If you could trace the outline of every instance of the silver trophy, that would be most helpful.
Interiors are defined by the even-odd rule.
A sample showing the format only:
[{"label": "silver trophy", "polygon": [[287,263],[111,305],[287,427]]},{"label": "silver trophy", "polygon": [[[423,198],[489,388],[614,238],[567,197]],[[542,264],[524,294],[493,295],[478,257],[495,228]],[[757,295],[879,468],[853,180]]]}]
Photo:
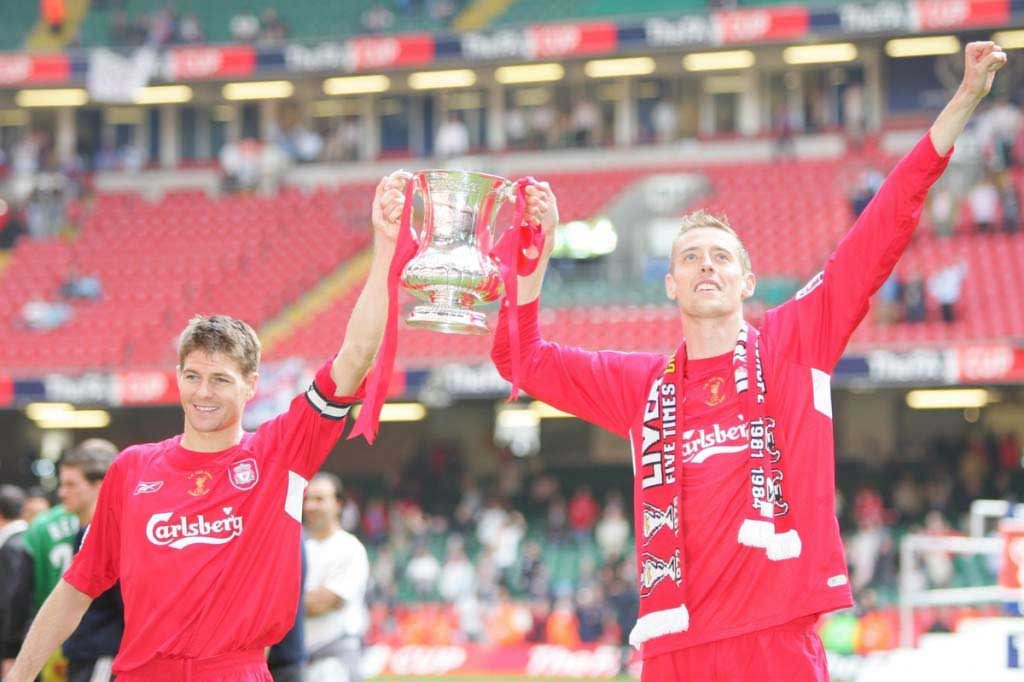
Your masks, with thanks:
[{"label": "silver trophy", "polygon": [[486,316],[472,307],[499,299],[505,292],[499,268],[489,252],[496,240],[495,223],[502,204],[516,201],[516,183],[501,177],[483,173],[453,170],[423,170],[413,174],[411,181],[422,200],[422,216],[418,251],[402,272],[400,280],[407,291],[429,302],[415,306],[407,321],[407,325],[448,333],[487,334]]}]

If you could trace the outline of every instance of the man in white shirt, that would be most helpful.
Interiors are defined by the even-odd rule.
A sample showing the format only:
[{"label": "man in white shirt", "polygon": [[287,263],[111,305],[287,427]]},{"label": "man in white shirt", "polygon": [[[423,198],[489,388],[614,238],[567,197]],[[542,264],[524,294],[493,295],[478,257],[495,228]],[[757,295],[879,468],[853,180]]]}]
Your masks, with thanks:
[{"label": "man in white shirt", "polygon": [[331,473],[319,473],[310,481],[305,494],[303,519],[308,534],[305,543],[308,565],[305,585],[304,604],[306,612],[305,636],[310,659],[306,682],[361,682],[360,663],[363,641],[369,619],[365,601],[369,572],[369,565],[366,550],[358,539],[340,527],[340,515],[343,501],[341,480]]}]

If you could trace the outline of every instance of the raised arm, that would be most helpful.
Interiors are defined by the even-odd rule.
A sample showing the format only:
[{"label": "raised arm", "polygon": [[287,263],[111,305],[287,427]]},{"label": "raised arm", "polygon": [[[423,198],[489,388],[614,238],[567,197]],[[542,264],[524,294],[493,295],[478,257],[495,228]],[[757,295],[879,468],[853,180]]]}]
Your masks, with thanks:
[{"label": "raised arm", "polygon": [[880,189],[828,260],[823,271],[817,275],[790,301],[767,314],[765,324],[775,326],[780,348],[784,348],[801,362],[829,372],[842,354],[851,335],[868,311],[871,297],[889,276],[908,245],[919,222],[928,191],[945,170],[955,141],[964,128],[971,114],[991,87],[994,74],[1006,61],[1006,55],[992,42],[969,43],[965,51],[965,75],[959,88],[926,135],[893,169]]},{"label": "raised arm", "polygon": [[377,186],[373,202],[372,219],[374,233],[372,261],[367,279],[350,316],[341,347],[332,365],[331,376],[336,386],[335,396],[353,396],[372,365],[382,339],[387,315],[387,275],[395,249],[402,206],[404,201],[403,189],[410,176],[408,172],[400,171],[383,178]]},{"label": "raised arm", "polygon": [[5,682],[30,682],[35,679],[53,652],[74,632],[89,606],[93,602],[92,598],[61,579],[41,607],[31,626],[16,660],[9,673],[4,678]]}]

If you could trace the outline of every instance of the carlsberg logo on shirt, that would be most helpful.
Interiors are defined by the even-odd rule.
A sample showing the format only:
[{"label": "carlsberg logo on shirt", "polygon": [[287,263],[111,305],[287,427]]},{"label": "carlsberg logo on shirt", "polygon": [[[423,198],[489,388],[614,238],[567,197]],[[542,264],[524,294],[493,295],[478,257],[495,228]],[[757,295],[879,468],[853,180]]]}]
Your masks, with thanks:
[{"label": "carlsberg logo on shirt", "polygon": [[200,514],[193,521],[183,514],[171,522],[172,512],[158,513],[151,516],[146,527],[146,535],[148,540],[155,545],[181,549],[194,544],[206,544],[217,545],[224,544],[241,535],[243,528],[243,517],[232,514],[232,507],[223,507],[224,518],[208,521],[204,515]]},{"label": "carlsberg logo on shirt", "polygon": [[717,424],[707,429],[694,430],[690,429],[683,432],[683,461],[699,464],[713,456],[717,455],[743,452],[749,447],[747,422],[742,422],[726,429]]}]

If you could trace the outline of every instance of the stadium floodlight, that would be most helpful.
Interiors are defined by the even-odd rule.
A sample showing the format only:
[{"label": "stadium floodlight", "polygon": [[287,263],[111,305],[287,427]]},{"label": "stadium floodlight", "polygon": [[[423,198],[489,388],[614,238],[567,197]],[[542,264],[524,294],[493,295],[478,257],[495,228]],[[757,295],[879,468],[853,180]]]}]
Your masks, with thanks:
[{"label": "stadium floodlight", "polygon": [[633,58],[598,59],[585,62],[584,69],[585,75],[591,78],[623,77],[649,75],[655,71],[655,61],[649,57],[637,57]]},{"label": "stadium floodlight", "polygon": [[885,51],[888,56],[894,58],[901,58],[953,54],[960,51],[961,47],[959,39],[952,35],[893,39],[888,41],[885,46]]},{"label": "stadium floodlight", "polygon": [[996,394],[986,389],[978,388],[961,388],[957,389],[925,389],[909,391],[906,396],[906,404],[913,409],[956,409],[981,408],[992,402],[996,402],[998,398]]},{"label": "stadium floodlight", "polygon": [[503,84],[514,84],[559,81],[564,77],[564,67],[558,63],[539,63],[530,64],[503,66],[496,69],[494,75],[496,82]]},{"label": "stadium floodlight", "polygon": [[[425,418],[427,413],[427,407],[419,402],[405,403],[395,402],[397,403],[385,403],[382,408],[379,420],[382,422],[408,422],[419,421]],[[360,406],[356,406],[353,410],[353,420],[357,417],[359,413]]]},{"label": "stadium floodlight", "polygon": [[132,101],[137,104],[166,104],[183,103],[191,101],[193,97],[193,91],[190,86],[180,85],[173,85],[151,86],[142,88],[133,95]]},{"label": "stadium floodlight", "polygon": [[234,101],[243,100],[284,99],[291,97],[294,92],[294,85],[290,81],[278,80],[276,81],[253,81],[226,83],[222,89],[222,94],[225,99]]},{"label": "stadium floodlight", "polygon": [[477,79],[474,71],[470,69],[454,69],[448,70],[415,72],[409,75],[407,81],[409,87],[415,90],[444,89],[450,88],[469,87],[475,84]]},{"label": "stadium floodlight", "polygon": [[70,410],[65,412],[55,413],[44,419],[38,419],[35,423],[40,429],[75,429],[104,428],[108,426],[111,420],[109,412],[103,410]]},{"label": "stadium floodlight", "polygon": [[1004,50],[1009,49],[1017,49],[1024,48],[1024,30],[1011,30],[1009,31],[1000,31],[993,34],[992,40]]},{"label": "stadium floodlight", "polygon": [[728,51],[690,53],[682,58],[682,67],[688,71],[708,71],[742,69],[749,68],[755,65],[756,61],[755,54],[749,50],[732,50]]},{"label": "stadium floodlight", "polygon": [[801,45],[788,47],[783,50],[783,60],[788,64],[794,65],[832,63],[848,62],[853,61],[858,57],[857,47],[852,43],[846,42],[844,43],[837,43],[813,45]]},{"label": "stadium floodlight", "polygon": [[31,89],[21,90],[16,93],[15,102],[20,107],[70,107],[81,106],[87,103],[89,99],[87,91],[81,88],[63,88],[59,89]]},{"label": "stadium floodlight", "polygon": [[74,406],[70,403],[62,402],[34,402],[25,405],[25,413],[28,418],[34,421],[50,418],[55,415],[66,413],[74,410]]},{"label": "stadium floodlight", "polygon": [[357,76],[335,77],[326,79],[323,83],[323,89],[324,93],[331,96],[365,94],[387,92],[391,86],[391,81],[389,77],[384,75],[361,75]]}]

